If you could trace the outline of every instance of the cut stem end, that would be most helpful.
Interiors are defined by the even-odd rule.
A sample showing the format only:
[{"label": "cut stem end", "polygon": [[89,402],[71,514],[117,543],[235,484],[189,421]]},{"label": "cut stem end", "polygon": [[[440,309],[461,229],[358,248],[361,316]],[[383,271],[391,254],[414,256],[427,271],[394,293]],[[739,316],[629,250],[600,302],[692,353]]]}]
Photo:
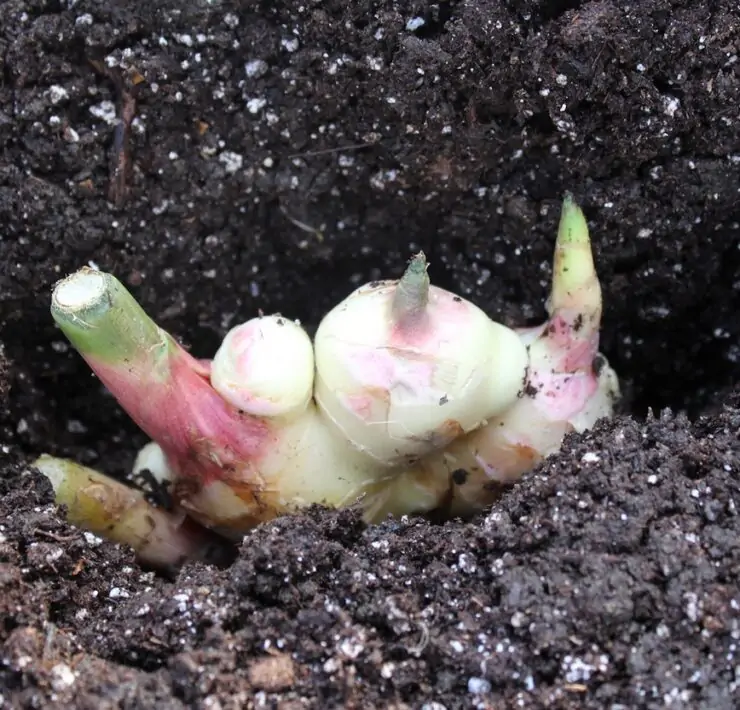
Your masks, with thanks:
[{"label": "cut stem end", "polygon": [[53,306],[58,310],[78,312],[97,307],[104,300],[107,289],[105,274],[90,268],[84,268],[58,283],[53,292]]},{"label": "cut stem end", "polygon": [[110,274],[85,267],[56,284],[52,295],[51,314],[66,336],[84,358],[92,357],[109,363],[118,362],[145,355],[154,347],[165,345],[165,336],[121,283]]}]

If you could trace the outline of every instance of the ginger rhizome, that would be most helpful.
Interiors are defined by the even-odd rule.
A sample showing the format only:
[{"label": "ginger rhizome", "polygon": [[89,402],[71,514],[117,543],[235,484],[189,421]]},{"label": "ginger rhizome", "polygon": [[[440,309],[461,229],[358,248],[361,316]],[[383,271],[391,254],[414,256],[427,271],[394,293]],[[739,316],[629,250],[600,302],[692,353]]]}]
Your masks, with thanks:
[{"label": "ginger rhizome", "polygon": [[[197,360],[152,321],[114,276],[84,267],[55,286],[51,314],[72,344],[141,429],[153,440],[137,457],[135,472],[146,469],[169,488],[177,509],[152,525],[156,563],[160,562],[163,534],[174,553],[203,558],[204,542],[178,526],[183,517],[233,539],[254,525],[315,503],[336,507],[361,504],[367,520],[437,510],[450,515],[467,515],[489,505],[501,490],[558,448],[566,432],[589,429],[599,418],[611,416],[619,391],[616,375],[598,350],[602,302],[586,221],[570,195],[564,201],[556,245],[547,321],[539,327],[515,330],[494,322],[481,309],[459,296],[431,284],[424,254],[414,255],[400,280],[376,282],[360,287],[324,317],[312,342],[300,325],[280,316],[260,316],[230,330],[212,361]],[[63,503],[90,484],[80,469],[45,455],[34,464],[52,479],[65,481]],[[101,512],[70,506],[73,522],[94,529]],[[141,530],[134,525],[138,537],[127,542],[142,549]],[[88,478],[97,485],[102,474],[90,472]],[[99,504],[105,510],[107,494],[100,493]]]}]

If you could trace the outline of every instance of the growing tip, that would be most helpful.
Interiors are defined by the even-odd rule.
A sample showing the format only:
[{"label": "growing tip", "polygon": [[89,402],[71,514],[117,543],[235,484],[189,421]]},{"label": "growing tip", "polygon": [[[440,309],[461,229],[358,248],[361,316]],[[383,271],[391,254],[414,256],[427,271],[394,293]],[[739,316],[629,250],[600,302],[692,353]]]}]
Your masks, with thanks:
[{"label": "growing tip", "polygon": [[601,306],[601,295],[599,283],[595,268],[586,218],[571,193],[565,193],[557,237],[554,258],[552,291],[548,304],[548,309],[551,315],[559,311],[576,310],[584,317],[600,314]]},{"label": "growing tip", "polygon": [[578,246],[585,247],[590,255],[590,240],[588,226],[584,214],[572,194],[568,192],[564,197],[562,206],[557,238],[557,246],[562,249]]},{"label": "growing tip", "polygon": [[571,192],[566,192],[564,196],[561,212],[561,218],[558,233],[558,240],[559,244],[589,243],[589,236],[587,224],[583,213]]},{"label": "growing tip", "polygon": [[424,253],[421,251],[412,257],[403,275],[399,281],[394,292],[392,304],[393,319],[398,323],[417,320],[425,313],[429,298],[430,280],[427,272],[428,264]]}]

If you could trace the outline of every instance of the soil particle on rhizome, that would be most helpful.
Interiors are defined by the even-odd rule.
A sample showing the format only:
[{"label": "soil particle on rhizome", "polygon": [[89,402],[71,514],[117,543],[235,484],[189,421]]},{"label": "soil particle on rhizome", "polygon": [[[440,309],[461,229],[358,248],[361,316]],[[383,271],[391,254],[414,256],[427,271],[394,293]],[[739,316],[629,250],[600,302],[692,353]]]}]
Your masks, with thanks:
[{"label": "soil particle on rhizome", "polygon": [[[210,3],[5,0],[0,17],[0,215],[0,451],[0,707],[314,708],[735,708],[740,701],[739,404],[736,386],[740,344],[739,78],[740,18],[734,2],[501,2],[497,0]],[[117,274],[155,318],[200,354],[211,354],[229,327],[263,309],[317,324],[320,315],[362,281],[398,275],[412,250],[424,248],[433,280],[468,297],[504,323],[525,323],[542,317],[560,197],[574,190],[590,220],[606,306],[603,347],[626,383],[632,413],[566,442],[562,450],[477,521],[436,525],[414,518],[365,529],[354,513],[317,511],[265,525],[248,536],[227,570],[188,564],[174,581],[140,570],[131,554],[69,527],[53,506],[50,488],[27,465],[42,450],[69,456],[119,474],[126,471],[142,438],[55,330],[48,313],[49,289],[56,279],[89,261]],[[667,405],[689,415],[643,418]]]}]

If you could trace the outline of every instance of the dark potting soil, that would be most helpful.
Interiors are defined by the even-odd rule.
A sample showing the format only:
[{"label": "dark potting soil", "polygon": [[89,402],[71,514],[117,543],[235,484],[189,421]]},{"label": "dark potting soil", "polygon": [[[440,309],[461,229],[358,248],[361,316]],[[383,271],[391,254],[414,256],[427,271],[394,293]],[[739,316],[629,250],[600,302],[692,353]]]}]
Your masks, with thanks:
[{"label": "dark potting soil", "polygon": [[[386,1],[227,2],[6,0],[0,8],[0,633],[0,708],[610,708],[734,708],[740,706],[740,443],[740,320],[740,11],[733,0],[612,2]],[[224,569],[187,564],[174,580],[140,569],[130,552],[73,529],[53,506],[50,488],[28,463],[44,450],[123,475],[144,439],[51,324],[49,292],[54,281],[90,261],[120,277],[157,321],[202,355],[212,354],[228,328],[262,310],[299,318],[309,327],[358,284],[380,277],[397,277],[412,251],[425,249],[434,282],[465,295],[507,325],[542,320],[560,199],[565,189],[573,191],[589,216],[605,302],[603,349],[624,380],[625,413],[585,435],[568,437],[562,449],[475,521],[438,524],[411,518],[366,529],[352,511],[313,510],[263,526],[247,536],[233,565]]]}]

